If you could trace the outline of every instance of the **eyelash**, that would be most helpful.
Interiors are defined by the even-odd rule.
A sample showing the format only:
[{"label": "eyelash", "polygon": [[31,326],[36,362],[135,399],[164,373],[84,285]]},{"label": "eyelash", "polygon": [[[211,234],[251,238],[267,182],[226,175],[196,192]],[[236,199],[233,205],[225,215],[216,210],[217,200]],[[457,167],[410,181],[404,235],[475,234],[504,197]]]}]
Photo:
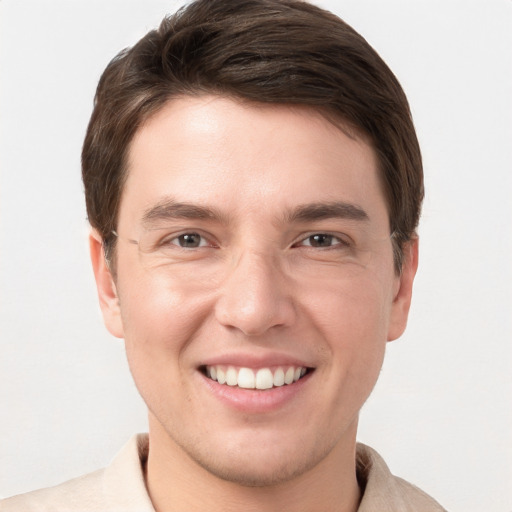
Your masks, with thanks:
[{"label": "eyelash", "polygon": [[[291,246],[294,247],[303,247],[315,249],[321,249],[326,250],[340,248],[346,248],[352,245],[345,235],[344,237],[339,234],[335,234],[328,232],[317,232],[306,235],[308,236],[302,238],[296,243]],[[315,237],[325,237],[331,239],[331,241],[336,241],[338,242],[325,247],[317,246],[311,244],[311,239]],[[310,244],[305,244],[303,243],[310,240]]]},{"label": "eyelash", "polygon": [[[327,232],[315,232],[309,234],[291,245],[292,248],[297,248],[302,247],[314,249],[321,249],[326,250],[340,248],[348,248],[353,244],[344,236]],[[217,248],[218,245],[209,241],[208,238],[199,232],[193,231],[185,232],[162,239],[159,244],[160,246],[173,245],[181,249],[195,249],[207,247],[213,248]],[[180,237],[185,237],[188,236],[198,236],[201,238],[200,245],[196,247],[186,247],[179,244]],[[324,237],[330,239],[336,243],[324,247],[312,245],[311,240],[315,237]],[[309,244],[305,244],[306,240],[310,242]]]},{"label": "eyelash", "polygon": [[[165,237],[160,241],[159,246],[166,246],[173,245],[180,249],[194,249],[208,247],[217,247],[217,245],[209,242],[208,238],[199,232],[195,231],[188,231],[190,232],[185,232],[175,235]],[[187,236],[199,236],[201,239],[200,245],[197,247],[187,247],[179,245],[178,241],[181,237],[185,237]]]}]

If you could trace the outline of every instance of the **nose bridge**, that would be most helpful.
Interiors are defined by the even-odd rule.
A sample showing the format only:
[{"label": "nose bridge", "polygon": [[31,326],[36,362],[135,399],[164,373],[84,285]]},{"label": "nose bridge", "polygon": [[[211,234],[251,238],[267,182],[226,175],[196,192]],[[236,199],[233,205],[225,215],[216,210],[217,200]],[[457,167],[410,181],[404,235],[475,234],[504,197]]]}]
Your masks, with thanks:
[{"label": "nose bridge", "polygon": [[219,290],[219,296],[216,307],[216,312],[219,322],[227,326],[233,327],[243,332],[247,335],[258,335],[273,327],[287,325],[293,320],[294,314],[293,304],[290,296],[286,277],[281,270],[278,258],[269,252],[252,249],[247,249],[235,258]]}]

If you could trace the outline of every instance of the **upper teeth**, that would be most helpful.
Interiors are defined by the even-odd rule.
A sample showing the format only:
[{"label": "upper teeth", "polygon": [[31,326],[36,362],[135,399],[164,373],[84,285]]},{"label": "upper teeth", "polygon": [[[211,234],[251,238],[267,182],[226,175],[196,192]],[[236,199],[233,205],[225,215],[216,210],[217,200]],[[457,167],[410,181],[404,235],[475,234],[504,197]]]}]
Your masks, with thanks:
[{"label": "upper teeth", "polygon": [[306,372],[306,368],[289,366],[285,367],[278,367],[274,369],[266,368],[262,368],[255,370],[244,367],[238,368],[231,366],[216,365],[206,367],[206,372],[207,376],[221,384],[226,384],[230,386],[236,386],[247,389],[257,389],[262,390],[293,383],[300,379]]}]

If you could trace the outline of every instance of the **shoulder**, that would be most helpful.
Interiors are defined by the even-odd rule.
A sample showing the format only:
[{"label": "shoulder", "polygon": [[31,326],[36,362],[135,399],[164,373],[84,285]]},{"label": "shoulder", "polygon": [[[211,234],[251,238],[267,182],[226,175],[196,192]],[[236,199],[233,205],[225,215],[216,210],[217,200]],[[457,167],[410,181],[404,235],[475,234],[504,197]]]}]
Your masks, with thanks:
[{"label": "shoulder", "polygon": [[0,503],[0,508],[1,512],[13,512],[17,511],[30,512],[34,511],[41,512],[64,510],[71,512],[81,510],[79,511],[99,510],[98,506],[101,501],[102,489],[102,485],[104,469],[68,481],[56,486],[37,490],[2,500]]},{"label": "shoulder", "polygon": [[358,442],[357,449],[357,462],[358,478],[364,491],[358,512],[371,512],[375,511],[384,512],[412,512],[421,510],[423,512],[447,512],[442,506],[426,493],[414,485],[392,474],[381,456],[373,449]]},{"label": "shoulder", "polygon": [[107,467],[94,472],[68,481],[56,486],[38,490],[5,499],[0,502],[0,512],[154,512],[153,508],[145,487],[143,469],[148,451],[148,440],[146,435],[140,434],[131,439]]}]

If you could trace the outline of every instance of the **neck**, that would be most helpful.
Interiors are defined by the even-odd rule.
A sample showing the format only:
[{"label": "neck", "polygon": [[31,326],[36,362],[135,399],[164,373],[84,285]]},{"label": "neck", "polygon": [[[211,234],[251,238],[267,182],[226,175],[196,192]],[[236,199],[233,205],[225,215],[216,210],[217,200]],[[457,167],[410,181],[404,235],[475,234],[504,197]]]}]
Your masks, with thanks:
[{"label": "neck", "polygon": [[360,499],[360,492],[356,478],[355,453],[355,438],[356,424],[347,435],[315,467],[292,479],[275,485],[252,487],[221,479],[203,468],[193,460],[172,440],[159,423],[150,419],[149,453],[146,471],[146,483],[150,497],[157,512],[176,512],[186,510],[190,512],[231,512],[243,510],[249,512],[265,510],[267,512],[323,512],[328,511],[353,512],[357,510]]}]

